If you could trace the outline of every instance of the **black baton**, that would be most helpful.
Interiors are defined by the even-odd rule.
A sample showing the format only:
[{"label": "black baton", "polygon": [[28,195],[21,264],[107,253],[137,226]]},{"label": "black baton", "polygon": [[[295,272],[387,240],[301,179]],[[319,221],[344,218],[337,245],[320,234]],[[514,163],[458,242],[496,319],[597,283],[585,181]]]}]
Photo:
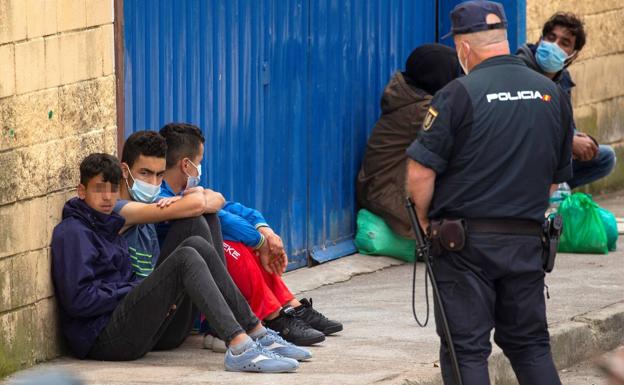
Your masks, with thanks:
[{"label": "black baton", "polygon": [[[424,259],[426,267],[426,274],[430,279],[433,293],[433,297],[438,310],[442,323],[444,335],[447,345],[452,363],[455,380],[456,385],[463,385],[461,374],[453,342],[446,315],[432,268],[429,243],[424,238],[423,231],[420,227],[417,217],[413,201],[408,196],[406,205],[416,238],[416,247],[415,251],[416,255],[415,265],[419,257]],[[417,319],[418,324],[420,324]]]}]

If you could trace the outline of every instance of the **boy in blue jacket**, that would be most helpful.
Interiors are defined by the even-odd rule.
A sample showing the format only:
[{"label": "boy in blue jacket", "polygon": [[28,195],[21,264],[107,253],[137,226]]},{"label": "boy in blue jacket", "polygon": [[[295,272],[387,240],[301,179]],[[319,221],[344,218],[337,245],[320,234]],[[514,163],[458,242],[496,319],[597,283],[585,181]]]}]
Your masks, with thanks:
[{"label": "boy in blue jacket", "polygon": [[229,307],[243,307],[244,299],[224,273],[224,265],[215,262],[219,258],[210,258],[210,245],[200,237],[190,237],[160,263],[149,276],[142,280],[133,272],[127,242],[119,233],[126,221],[113,211],[118,196],[122,172],[117,160],[108,154],[91,154],[80,164],[80,181],[77,198],[69,199],[63,210],[63,221],[54,228],[52,243],[52,274],[61,314],[61,326],[70,348],[77,357],[116,361],[138,359],[153,349],[166,349],[161,343],[169,333],[177,334],[175,316],[178,305],[189,300],[208,317],[212,325],[227,342],[229,347],[225,357],[225,369],[233,371],[273,372],[287,372],[296,370],[298,362],[267,350],[251,337],[266,331],[255,317],[235,317]]},{"label": "boy in blue jacket", "polygon": [[[255,319],[251,309],[233,284],[225,265],[220,227],[216,213],[223,205],[224,199],[219,193],[206,189],[200,190],[177,197],[159,199],[159,192],[165,170],[167,147],[165,139],[157,132],[149,131],[138,131],[128,137],[123,147],[121,163],[123,181],[120,187],[120,197],[113,210],[127,220],[120,233],[128,243],[132,267],[136,274],[143,278],[147,277],[167,259],[169,255],[179,248],[181,244],[187,244],[189,238],[200,238],[204,240],[207,256],[213,265],[211,272],[216,282],[227,282],[226,286],[220,288],[226,298],[235,298],[234,302],[230,303],[230,308],[237,319]],[[177,306],[173,322],[176,326],[159,341],[161,347],[173,348],[179,346],[189,334],[198,315],[197,308],[189,299]],[[310,352],[285,341],[275,333],[264,328],[259,328],[252,336],[269,350],[287,357],[302,360],[311,358]],[[164,240],[161,248],[158,241],[154,223],[168,220],[171,228]],[[227,351],[226,347],[222,346],[221,352]]]},{"label": "boy in blue jacket", "polygon": [[[288,260],[281,238],[272,230],[258,211],[234,202],[227,202],[218,213],[226,251],[227,268],[238,287],[250,304],[257,317],[263,320],[268,328],[275,330],[287,341],[300,346],[307,346],[324,341],[325,336],[342,330],[342,324],[328,319],[322,314],[312,307],[312,301],[307,299],[297,300],[287,288],[281,277],[286,268]],[[168,149],[167,154],[167,167],[161,187],[161,197],[169,199],[193,193],[199,186],[205,138],[198,127],[183,123],[170,123],[161,128],[160,133],[166,140]],[[168,224],[159,224],[159,239],[169,236]],[[208,335],[204,346],[210,347],[215,345],[207,342],[211,340]]]}]

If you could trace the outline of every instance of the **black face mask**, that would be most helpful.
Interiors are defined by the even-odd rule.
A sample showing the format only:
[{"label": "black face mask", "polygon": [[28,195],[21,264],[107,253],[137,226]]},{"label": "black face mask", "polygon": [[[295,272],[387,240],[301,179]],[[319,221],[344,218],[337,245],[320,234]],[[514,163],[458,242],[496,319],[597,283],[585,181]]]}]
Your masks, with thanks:
[{"label": "black face mask", "polygon": [[406,62],[406,69],[404,73],[409,83],[433,95],[451,81],[464,74],[457,58],[457,54],[455,50],[447,46],[439,44],[426,44],[417,48],[411,53]]}]

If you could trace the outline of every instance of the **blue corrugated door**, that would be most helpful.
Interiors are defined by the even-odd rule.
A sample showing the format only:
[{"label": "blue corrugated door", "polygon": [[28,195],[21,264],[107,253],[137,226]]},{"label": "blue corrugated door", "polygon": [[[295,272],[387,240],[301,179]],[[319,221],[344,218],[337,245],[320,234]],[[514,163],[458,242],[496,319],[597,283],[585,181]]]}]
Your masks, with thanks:
[{"label": "blue corrugated door", "polygon": [[207,140],[203,168],[202,183],[223,193],[227,198],[261,210],[270,224],[279,231],[289,252],[291,268],[307,265],[307,181],[306,166],[307,152],[306,121],[306,65],[308,22],[307,9],[302,0],[274,1],[134,0],[124,2],[125,36],[125,74],[126,136],[137,130],[156,129],[170,121],[184,121],[196,124],[202,128]]},{"label": "blue corrugated door", "polygon": [[309,236],[312,257],[319,262],[356,252],[353,242],[356,214],[355,183],[368,135],[379,115],[382,90],[394,71],[402,67],[409,54],[416,46],[435,40],[435,2],[431,0],[414,1],[408,0],[310,0],[309,109],[309,150],[308,169],[310,174],[309,195]]},{"label": "blue corrugated door", "polygon": [[400,68],[411,50],[418,45],[435,39],[435,0],[237,0],[133,0],[124,2],[124,12],[126,136],[137,130],[150,129],[156,130],[167,122],[184,121],[200,125],[207,138],[202,180],[204,184],[222,192],[227,198],[261,210],[269,222],[283,237],[290,256],[290,268],[306,265],[308,254],[321,262],[354,252],[352,241],[355,227],[355,201],[354,184],[368,134],[379,114],[379,98],[385,84],[395,70]]}]

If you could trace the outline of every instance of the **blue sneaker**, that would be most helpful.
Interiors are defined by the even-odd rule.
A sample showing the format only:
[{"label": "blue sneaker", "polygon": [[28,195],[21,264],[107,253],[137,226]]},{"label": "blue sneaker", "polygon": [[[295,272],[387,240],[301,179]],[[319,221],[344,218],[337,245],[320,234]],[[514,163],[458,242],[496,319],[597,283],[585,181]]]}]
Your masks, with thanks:
[{"label": "blue sneaker", "polygon": [[225,355],[225,369],[228,371],[245,372],[274,373],[293,372],[298,368],[299,364],[296,360],[281,356],[271,351],[267,350],[259,343],[253,342],[247,350],[238,355],[232,354],[231,349],[228,349]]},{"label": "blue sneaker", "polygon": [[266,328],[267,333],[256,341],[266,349],[282,356],[294,359],[300,361],[310,359],[312,356],[311,352],[284,340],[276,331]]}]

